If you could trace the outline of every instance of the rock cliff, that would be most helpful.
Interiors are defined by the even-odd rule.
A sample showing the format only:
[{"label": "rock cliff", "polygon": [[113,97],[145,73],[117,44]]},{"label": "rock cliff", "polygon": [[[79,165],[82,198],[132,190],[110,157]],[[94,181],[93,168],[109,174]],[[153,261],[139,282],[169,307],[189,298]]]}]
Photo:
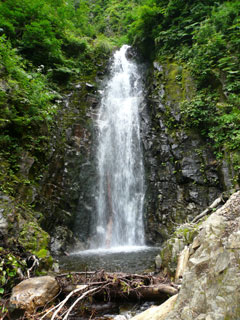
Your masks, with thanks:
[{"label": "rock cliff", "polygon": [[148,243],[161,243],[169,237],[175,225],[191,219],[213,202],[223,190],[229,190],[234,184],[234,171],[228,156],[224,160],[218,161],[215,156],[210,140],[204,140],[198,131],[186,127],[182,112],[182,102],[191,99],[195,91],[194,82],[185,66],[175,62],[166,61],[161,64],[155,61],[152,70],[150,66],[146,79],[146,105],[142,112],[142,135],[145,158],[145,166],[147,186],[145,213],[145,218]]}]

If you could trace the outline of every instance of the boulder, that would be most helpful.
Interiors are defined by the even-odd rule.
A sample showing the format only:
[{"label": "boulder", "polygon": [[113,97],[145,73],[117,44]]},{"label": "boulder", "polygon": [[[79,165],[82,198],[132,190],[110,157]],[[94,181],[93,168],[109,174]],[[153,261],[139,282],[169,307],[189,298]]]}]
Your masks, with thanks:
[{"label": "boulder", "polygon": [[132,318],[130,319],[135,320],[165,320],[165,318],[167,315],[173,308],[177,299],[177,296],[179,295],[174,295],[174,296],[165,301],[164,303],[159,306],[154,306],[139,314]]},{"label": "boulder", "polygon": [[239,247],[240,239],[240,190],[232,195],[225,205],[210,215],[208,219],[202,224],[202,228],[190,247],[190,257],[185,271],[183,275],[182,286],[178,295],[178,299],[172,311],[163,320],[200,320],[207,319],[215,320],[240,319],[240,309],[239,305],[240,297],[240,267],[239,263],[240,259],[240,251]]},{"label": "boulder", "polygon": [[14,308],[20,309],[24,309],[32,313],[37,307],[43,306],[49,301],[53,299],[57,294],[59,290],[59,285],[55,278],[50,276],[43,276],[41,277],[36,277],[28,279],[23,281],[13,288],[12,293],[10,300],[10,303],[16,307]]}]

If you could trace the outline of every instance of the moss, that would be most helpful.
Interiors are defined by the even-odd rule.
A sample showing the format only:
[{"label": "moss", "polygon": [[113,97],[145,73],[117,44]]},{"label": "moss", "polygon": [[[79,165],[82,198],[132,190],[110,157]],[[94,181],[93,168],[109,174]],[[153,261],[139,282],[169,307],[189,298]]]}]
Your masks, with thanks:
[{"label": "moss", "polygon": [[164,65],[165,75],[165,77],[164,75],[166,85],[165,86],[167,94],[167,96],[171,99],[169,100],[175,101],[179,103],[184,100],[187,99],[191,98],[195,90],[192,79],[191,78],[189,70],[186,67],[174,62],[168,62],[168,63]]},{"label": "moss", "polygon": [[184,224],[178,227],[175,231],[170,239],[165,242],[161,251],[160,254],[162,261],[162,267],[168,275],[173,276],[174,276],[176,270],[178,258],[178,256],[185,246],[191,244],[195,236],[197,236],[199,228],[201,224],[201,222],[197,224]]},{"label": "moss", "polygon": [[182,88],[184,92],[184,98],[188,100],[189,100],[193,97],[195,92],[196,92],[196,87],[195,89],[194,83],[189,70],[185,67],[183,67],[182,72],[182,80],[181,82]]},{"label": "moss", "polygon": [[26,222],[23,227],[19,235],[19,241],[22,246],[27,250],[36,254],[38,252],[42,249],[46,249],[48,246],[50,238],[48,234],[44,231],[41,228],[36,222]]},{"label": "moss", "polygon": [[30,252],[38,257],[40,261],[40,264],[38,270],[40,273],[43,270],[47,270],[51,268],[54,261],[48,249],[49,245],[50,238],[49,234],[40,227],[36,221],[30,221],[22,220],[20,225],[22,225],[18,240],[21,245],[23,246],[26,251]]},{"label": "moss", "polygon": [[40,249],[37,253],[36,251],[36,255],[40,258],[45,258],[49,255],[49,251],[46,249]]},{"label": "moss", "polygon": [[171,239],[167,241],[166,241],[164,245],[162,250],[161,250],[160,254],[162,261],[162,267],[165,273],[166,272],[170,277],[174,276],[176,270],[177,264],[177,257],[178,259],[177,253],[175,249],[175,240],[177,239]]},{"label": "moss", "polygon": [[164,124],[165,124],[168,130],[168,134],[174,136],[176,135],[176,128],[179,132],[179,130],[184,127],[184,123],[182,122],[182,118],[180,106],[185,101],[191,100],[195,92],[195,88],[191,77],[190,72],[184,64],[176,61],[170,61],[166,58],[162,63],[157,63],[163,67],[161,71],[154,69],[154,87],[152,91],[151,96],[154,100],[156,97],[160,97],[163,105],[164,105],[164,110],[159,110],[161,111],[156,114],[156,118],[160,118],[164,120]]},{"label": "moss", "polygon": [[40,270],[44,270],[43,269],[47,270],[51,268],[53,264],[54,261],[48,250],[43,248],[36,252],[35,251],[35,255],[40,259]]},{"label": "moss", "polygon": [[178,69],[176,64],[169,64],[165,67],[167,67],[167,71],[165,73],[166,84],[165,89],[166,87],[167,94],[172,100],[177,101],[181,101],[182,99],[182,92],[180,83],[178,82],[176,78],[178,74]]}]

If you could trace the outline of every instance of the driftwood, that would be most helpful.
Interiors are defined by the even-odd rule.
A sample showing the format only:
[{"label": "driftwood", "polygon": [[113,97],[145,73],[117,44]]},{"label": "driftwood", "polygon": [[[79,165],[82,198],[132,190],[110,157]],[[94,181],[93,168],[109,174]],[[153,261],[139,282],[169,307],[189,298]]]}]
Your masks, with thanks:
[{"label": "driftwood", "polygon": [[[91,281],[90,284],[92,286],[100,286],[107,283],[107,294],[112,300],[116,298],[120,298],[130,300],[142,299],[145,300],[157,300],[167,295],[175,295],[178,291],[173,283],[167,282],[165,278],[158,278],[153,276],[147,275],[130,274],[122,273],[104,273],[104,275],[100,274],[100,277],[108,280],[102,281]],[[68,293],[77,289],[80,286],[71,284],[64,287],[62,292]],[[85,273],[88,277],[88,282],[91,278],[95,279],[96,274],[90,273]],[[102,290],[96,295],[99,297],[106,293]],[[99,278],[99,274],[97,274],[98,279]]]},{"label": "driftwood", "polygon": [[221,197],[218,198],[207,208],[201,213],[192,220],[192,223],[194,223],[201,219],[202,218],[206,215],[212,212],[212,210],[216,208],[220,204],[224,202],[223,198]]},{"label": "driftwood", "polygon": [[140,294],[141,299],[146,300],[157,300],[161,297],[165,297],[169,295],[171,296],[176,294],[178,293],[178,289],[172,285],[164,284],[158,284],[154,285],[148,286],[143,287],[145,286],[140,287],[135,290],[138,294]]},{"label": "driftwood", "polygon": [[180,282],[183,276],[184,271],[185,272],[187,264],[189,258],[190,252],[189,248],[186,245],[185,247],[180,254],[178,258],[178,261],[175,276],[175,281]]},{"label": "driftwood", "polygon": [[145,274],[144,275],[121,273],[109,273],[102,271],[98,272],[74,273],[66,275],[59,275],[57,278],[60,284],[62,291],[63,300],[56,305],[42,312],[37,318],[41,320],[46,319],[56,320],[59,319],[66,320],[71,316],[79,312],[81,303],[101,299],[105,301],[114,301],[125,300],[129,301],[138,299],[139,300],[161,300],[166,299],[170,296],[177,294],[178,290],[176,286],[167,279],[163,277],[159,277]]}]

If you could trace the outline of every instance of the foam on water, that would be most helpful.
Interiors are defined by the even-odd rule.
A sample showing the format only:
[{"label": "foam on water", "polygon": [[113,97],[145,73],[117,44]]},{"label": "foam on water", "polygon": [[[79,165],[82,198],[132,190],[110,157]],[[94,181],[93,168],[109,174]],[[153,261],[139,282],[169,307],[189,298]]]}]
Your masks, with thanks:
[{"label": "foam on water", "polygon": [[153,248],[146,246],[120,246],[116,247],[106,248],[92,249],[81,251],[75,251],[71,252],[71,254],[76,255],[103,255],[115,253],[128,253],[142,251],[150,250]]}]

